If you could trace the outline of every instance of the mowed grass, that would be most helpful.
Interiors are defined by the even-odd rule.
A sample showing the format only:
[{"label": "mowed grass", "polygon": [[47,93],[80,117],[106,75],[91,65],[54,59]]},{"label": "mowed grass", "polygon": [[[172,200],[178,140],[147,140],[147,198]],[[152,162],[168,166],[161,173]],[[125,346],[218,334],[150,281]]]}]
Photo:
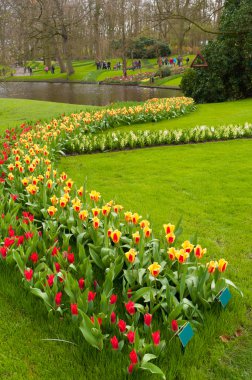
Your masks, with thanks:
[{"label": "mowed grass", "polygon": [[69,114],[75,112],[80,112],[83,110],[88,110],[95,109],[96,107],[80,105],[69,104],[52,102],[40,101],[29,100],[15,99],[10,99],[0,98],[0,132],[13,127],[20,125],[25,122],[35,122],[39,120],[45,121],[46,120],[50,121],[50,120],[63,114]]},{"label": "mowed grass", "polygon": [[[71,174],[71,178],[80,186],[87,179],[88,190],[97,189],[106,200],[114,199],[123,205],[125,209],[138,212],[145,218],[149,218],[157,236],[161,232],[163,223],[175,223],[182,215],[184,232],[180,240],[187,239],[197,233],[199,243],[208,248],[208,260],[223,257],[229,261],[227,274],[244,292],[243,300],[233,291],[233,298],[225,311],[216,311],[207,316],[205,323],[194,340],[188,347],[184,356],[178,352],[176,344],[168,348],[165,359],[161,360],[160,364],[166,371],[168,379],[252,379],[252,364],[249,358],[252,354],[252,322],[251,308],[252,304],[251,283],[251,241],[252,209],[251,186],[252,140],[237,140],[233,141],[182,146],[154,148],[131,151],[64,158],[60,160],[59,169]],[[232,338],[228,343],[223,343],[220,339],[221,334]],[[235,337],[235,331],[241,328],[243,336]]]},{"label": "mowed grass", "polygon": [[[59,80],[93,82],[101,81],[107,78],[123,75],[122,67],[120,70],[113,70],[114,66],[119,62],[122,64],[122,58],[108,58],[104,60],[107,62],[110,61],[111,63],[111,70],[97,70],[95,60],[85,60],[73,61],[73,67],[75,72],[69,76],[65,73],[61,73],[58,65],[54,61],[55,71],[53,75],[50,70],[46,73],[44,69],[45,67],[42,62],[33,62],[30,66],[34,69],[31,76],[27,75],[10,77],[6,80],[17,81],[21,80],[26,81],[50,81]],[[157,58],[151,59],[141,59],[142,66],[141,70],[132,70],[128,70],[128,76],[135,75],[139,73],[150,72],[154,72],[158,71],[158,67]],[[127,59],[127,65],[128,69],[131,67],[134,61],[139,59]],[[184,56],[183,61],[183,66],[187,65],[185,59],[188,56]],[[188,55],[191,62],[195,56],[193,55]],[[172,56],[168,58],[176,58],[172,54]],[[178,84],[174,84],[175,87]]]}]

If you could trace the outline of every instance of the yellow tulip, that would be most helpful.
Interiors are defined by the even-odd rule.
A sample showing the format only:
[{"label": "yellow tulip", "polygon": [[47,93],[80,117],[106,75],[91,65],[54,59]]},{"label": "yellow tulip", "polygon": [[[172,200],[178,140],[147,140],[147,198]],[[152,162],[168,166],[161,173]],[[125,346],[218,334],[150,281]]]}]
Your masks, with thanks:
[{"label": "yellow tulip", "polygon": [[220,259],[218,263],[218,268],[219,272],[224,272],[226,269],[228,262],[226,260],[222,259]]},{"label": "yellow tulip", "polygon": [[176,255],[178,252],[174,247],[170,247],[167,251],[169,258],[169,259],[173,261],[174,259],[175,261]]},{"label": "yellow tulip", "polygon": [[210,273],[214,273],[216,268],[218,267],[218,262],[214,261],[210,261],[210,262],[206,264],[207,268],[208,268],[208,272]]},{"label": "yellow tulip", "polygon": [[141,229],[145,229],[143,228],[148,227],[150,226],[150,222],[147,220],[142,220],[139,224]]},{"label": "yellow tulip", "polygon": [[88,211],[86,210],[82,210],[81,212],[80,210],[79,217],[82,221],[83,221],[87,219],[88,215]]},{"label": "yellow tulip", "polygon": [[125,212],[124,214],[126,222],[130,223],[131,221],[132,223],[132,213],[130,212]]},{"label": "yellow tulip", "polygon": [[136,232],[132,234],[133,239],[136,244],[138,244],[140,241],[140,236],[139,231],[136,231]]},{"label": "yellow tulip", "polygon": [[202,249],[201,245],[197,245],[194,249],[194,253],[196,257],[200,259],[201,258],[203,257],[207,250],[206,248]]},{"label": "yellow tulip", "polygon": [[50,216],[54,216],[55,212],[56,213],[57,210],[58,209],[53,206],[50,206],[47,210],[47,211]]},{"label": "yellow tulip", "polygon": [[195,245],[191,244],[189,240],[187,240],[183,242],[182,247],[184,250],[185,248],[185,251],[189,253],[193,250],[194,246]]},{"label": "yellow tulip", "polygon": [[98,229],[100,224],[100,222],[99,218],[95,217],[93,219],[93,225],[94,229]]},{"label": "yellow tulip", "polygon": [[54,195],[50,198],[52,205],[54,205],[58,204],[58,198]]},{"label": "yellow tulip", "polygon": [[111,209],[111,207],[106,205],[102,207],[102,214],[105,216],[107,216],[109,213]]},{"label": "yellow tulip", "polygon": [[125,255],[127,259],[130,263],[133,263],[135,260],[135,256],[137,255],[137,251],[136,253],[135,249],[131,248],[128,252],[125,253]]},{"label": "yellow tulip", "polygon": [[173,225],[169,223],[170,224],[165,224],[163,225],[166,235],[172,233],[173,233],[173,232],[175,229],[175,225]]},{"label": "yellow tulip", "polygon": [[116,229],[115,231],[112,231],[111,236],[111,238],[114,243],[118,243],[122,234],[119,230]]},{"label": "yellow tulip", "polygon": [[27,186],[29,184],[29,180],[27,178],[23,178],[22,181],[21,181],[24,186]]},{"label": "yellow tulip", "polygon": [[181,264],[185,263],[185,262],[189,256],[189,253],[184,250],[185,249],[181,249],[175,253],[176,257]]},{"label": "yellow tulip", "polygon": [[161,265],[160,265],[156,262],[155,262],[149,266],[148,269],[150,272],[152,276],[157,277],[159,275],[161,267]]}]

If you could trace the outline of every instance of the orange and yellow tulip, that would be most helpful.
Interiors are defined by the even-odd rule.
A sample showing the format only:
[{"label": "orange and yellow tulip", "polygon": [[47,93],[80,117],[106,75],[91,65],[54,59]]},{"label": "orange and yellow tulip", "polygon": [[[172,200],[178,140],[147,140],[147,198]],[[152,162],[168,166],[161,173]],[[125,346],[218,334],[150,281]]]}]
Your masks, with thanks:
[{"label": "orange and yellow tulip", "polygon": [[203,257],[207,250],[206,248],[202,249],[201,245],[197,245],[194,249],[194,255],[199,259],[201,259]]},{"label": "orange and yellow tulip", "polygon": [[132,234],[133,239],[136,245],[137,244],[140,242],[140,236],[139,231],[136,231],[136,232]]},{"label": "orange and yellow tulip", "polygon": [[165,232],[166,235],[172,233],[173,233],[173,232],[175,229],[175,225],[173,225],[169,223],[170,224],[165,224],[163,225]]},{"label": "orange and yellow tulip", "polygon": [[80,210],[79,217],[82,221],[85,221],[87,219],[88,215],[88,211],[86,210],[82,210],[81,212]]},{"label": "orange and yellow tulip", "polygon": [[183,242],[182,247],[184,250],[185,248],[185,251],[189,253],[193,250],[194,246],[195,245],[191,244],[189,240],[187,240]]},{"label": "orange and yellow tulip", "polygon": [[136,250],[132,248],[127,252],[126,251],[125,255],[127,259],[130,263],[133,263],[135,261],[135,257],[137,254]]},{"label": "orange and yellow tulip", "polygon": [[228,262],[224,259],[220,259],[218,263],[218,268],[219,272],[224,272],[226,269]]},{"label": "orange and yellow tulip", "polygon": [[50,206],[47,210],[47,211],[50,216],[54,216],[57,210],[58,209],[53,206]]},{"label": "orange and yellow tulip", "polygon": [[157,277],[159,275],[161,267],[161,265],[160,265],[156,262],[155,262],[149,266],[148,269],[150,272],[152,276]]},{"label": "orange and yellow tulip", "polygon": [[111,236],[110,236],[112,240],[114,243],[118,243],[122,234],[119,230],[114,230],[116,231],[112,231]]}]

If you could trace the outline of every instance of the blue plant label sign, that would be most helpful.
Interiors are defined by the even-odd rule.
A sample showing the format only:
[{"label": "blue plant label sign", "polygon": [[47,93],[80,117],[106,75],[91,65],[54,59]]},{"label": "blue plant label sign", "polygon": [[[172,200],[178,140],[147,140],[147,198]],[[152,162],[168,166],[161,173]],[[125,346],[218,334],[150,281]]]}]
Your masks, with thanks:
[{"label": "blue plant label sign", "polygon": [[221,304],[223,308],[225,308],[230,300],[231,298],[231,294],[228,288],[229,287],[227,287],[223,289],[220,293],[217,298],[218,300]]},{"label": "blue plant label sign", "polygon": [[190,323],[188,321],[181,329],[178,333],[178,336],[180,340],[183,347],[185,348],[194,335],[194,333]]}]

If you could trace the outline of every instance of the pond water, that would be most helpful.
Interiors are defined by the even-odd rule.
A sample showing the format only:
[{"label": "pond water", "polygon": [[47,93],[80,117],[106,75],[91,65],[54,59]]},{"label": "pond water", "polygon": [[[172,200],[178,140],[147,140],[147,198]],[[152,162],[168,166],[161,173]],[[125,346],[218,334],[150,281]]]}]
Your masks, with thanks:
[{"label": "pond water", "polygon": [[0,85],[0,98],[16,98],[48,101],[75,104],[96,105],[100,106],[109,104],[120,101],[144,101],[153,97],[162,98],[167,97],[182,96],[182,92],[180,90],[153,88],[149,88],[133,86],[108,85],[90,84],[63,83],[13,82],[8,82]]}]

